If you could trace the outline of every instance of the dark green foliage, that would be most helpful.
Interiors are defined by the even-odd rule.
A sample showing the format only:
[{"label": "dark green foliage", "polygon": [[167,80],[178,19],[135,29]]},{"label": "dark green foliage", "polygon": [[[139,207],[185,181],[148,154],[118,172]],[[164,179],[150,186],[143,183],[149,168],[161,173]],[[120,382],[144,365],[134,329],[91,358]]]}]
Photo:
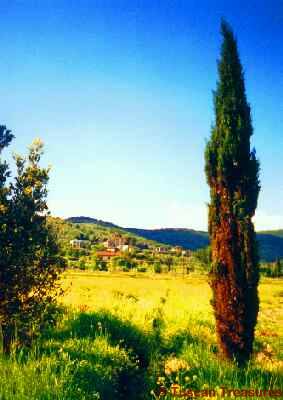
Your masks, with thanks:
[{"label": "dark green foliage", "polygon": [[167,270],[169,273],[172,269],[174,262],[174,258],[171,256],[166,256],[163,261],[167,268]]},{"label": "dark green foliage", "polygon": [[121,269],[124,271],[129,271],[137,267],[137,263],[133,255],[133,254],[126,253],[122,254],[122,255],[114,257],[111,261],[111,265],[113,270],[117,269]]},{"label": "dark green foliage", "polygon": [[[38,140],[31,145],[27,159],[16,155],[15,157],[17,172],[16,179],[8,184],[7,179],[9,175],[8,167],[5,162],[0,161],[0,274],[0,319],[3,341],[3,351],[9,354],[12,340],[16,339],[17,343],[28,343],[43,323],[45,312],[53,302],[56,294],[56,283],[60,269],[64,265],[58,254],[56,238],[47,222],[46,186],[48,181],[48,169],[40,168],[39,163],[42,152],[42,142]],[[12,136],[4,127],[0,127],[0,152],[11,142]]]},{"label": "dark green foliage", "polygon": [[96,265],[98,270],[101,271],[108,271],[108,269],[107,262],[102,260],[98,260],[100,261],[97,261]]},{"label": "dark green foliage", "polygon": [[84,258],[81,258],[78,263],[78,266],[80,270],[85,270],[86,268],[86,263]]},{"label": "dark green foliage", "polygon": [[211,250],[210,246],[207,246],[207,247],[196,250],[193,254],[195,258],[199,261],[204,270],[209,271],[211,263]]},{"label": "dark green foliage", "polygon": [[261,275],[268,276],[266,277],[278,278],[283,277],[283,260],[280,260],[278,259],[274,262],[270,263],[266,263],[262,265],[261,265],[260,269]]},{"label": "dark green foliage", "polygon": [[147,268],[143,266],[139,266],[138,268],[137,266],[137,272],[147,272]]},{"label": "dark green foliage", "polygon": [[221,57],[218,66],[219,80],[214,94],[215,124],[212,129],[211,138],[207,145],[205,154],[206,164],[205,169],[210,191],[211,201],[209,207],[209,232],[211,241],[212,259],[211,283],[214,297],[213,301],[220,348],[227,358],[235,358],[239,363],[243,363],[250,357],[258,311],[258,297],[257,288],[259,276],[258,271],[258,257],[256,241],[252,218],[255,212],[259,191],[259,164],[255,155],[255,151],[250,149],[250,139],[253,132],[249,105],[246,98],[243,72],[238,53],[236,41],[230,27],[223,21],[221,27],[223,38]]},{"label": "dark green foliage", "polygon": [[153,266],[154,272],[156,273],[160,273],[162,272],[162,268],[160,262],[155,262]]},{"label": "dark green foliage", "polygon": [[88,234],[87,234],[80,232],[76,237],[75,239],[82,240],[88,240],[90,239]]}]

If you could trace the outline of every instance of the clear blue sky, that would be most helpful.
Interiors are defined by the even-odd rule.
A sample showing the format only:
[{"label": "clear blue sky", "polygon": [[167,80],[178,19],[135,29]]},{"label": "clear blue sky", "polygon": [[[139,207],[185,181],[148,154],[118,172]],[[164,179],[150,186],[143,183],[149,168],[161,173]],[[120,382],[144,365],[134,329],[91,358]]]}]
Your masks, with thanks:
[{"label": "clear blue sky", "polygon": [[1,0],[0,46],[1,50],[0,75],[1,123],[12,129],[16,137],[12,149],[23,153],[34,137],[41,137],[46,145],[44,161],[53,165],[49,187],[49,205],[53,214],[62,217],[84,215],[112,221],[123,226],[148,227],[186,227],[206,230],[207,220],[206,203],[209,198],[204,173],[203,151],[214,118],[211,93],[217,83],[216,66],[221,40],[219,32],[220,17],[225,17],[232,26],[237,36],[241,59],[244,66],[248,99],[251,104],[255,133],[253,139],[261,164],[262,189],[255,222],[258,229],[283,227],[283,6],[280,0],[213,1],[171,0],[65,0]]}]

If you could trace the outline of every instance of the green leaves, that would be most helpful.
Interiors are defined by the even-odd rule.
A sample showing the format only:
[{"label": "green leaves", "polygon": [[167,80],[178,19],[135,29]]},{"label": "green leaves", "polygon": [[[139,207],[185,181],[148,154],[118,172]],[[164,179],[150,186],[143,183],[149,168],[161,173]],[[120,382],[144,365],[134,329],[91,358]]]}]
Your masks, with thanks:
[{"label": "green leaves", "polygon": [[207,144],[205,154],[205,170],[208,183],[210,187],[211,201],[209,207],[209,232],[211,240],[212,256],[212,269],[210,283],[213,290],[213,304],[220,347],[221,352],[229,359],[235,358],[240,365],[249,358],[251,353],[258,310],[258,297],[257,293],[258,275],[258,257],[253,224],[251,219],[255,212],[260,187],[259,182],[259,163],[256,158],[255,152],[250,150],[250,138],[253,133],[249,106],[246,97],[243,72],[238,53],[236,40],[231,29],[228,24],[222,21],[221,30],[223,37],[223,41],[221,49],[221,58],[218,64],[218,70],[219,78],[214,96],[215,124],[212,130],[210,139]]},{"label": "green leaves", "polygon": [[[43,142],[37,138],[31,145],[27,156],[14,155],[16,166],[16,175],[14,180],[7,184],[6,179],[8,167],[6,163],[0,164],[0,180],[2,187],[0,185],[0,321],[3,333],[4,349],[9,354],[11,342],[17,332],[18,343],[28,343],[37,332],[48,306],[55,301],[56,294],[59,289],[57,285],[59,274],[65,265],[59,255],[56,236],[47,222],[48,209],[47,202],[47,185],[49,177],[49,169],[40,167],[39,163],[43,152]],[[10,132],[0,128],[0,143],[8,145],[12,137]]]},{"label": "green leaves", "polygon": [[0,155],[4,148],[8,146],[14,137],[10,130],[7,130],[6,126],[2,125],[0,125]]},{"label": "green leaves", "polygon": [[[243,73],[238,53],[236,40],[230,27],[225,21],[222,21],[221,30],[223,37],[223,42],[221,50],[221,58],[218,65],[219,80],[217,84],[217,88],[214,93],[215,125],[212,130],[211,137],[206,147],[205,158],[205,169],[208,183],[211,189],[216,182],[221,182],[228,188],[232,199],[234,194],[240,191],[243,197],[249,198],[253,198],[253,201],[247,205],[246,211],[252,216],[255,210],[259,189],[259,164],[255,157],[254,153],[250,151],[250,138],[253,132],[250,114],[250,107],[247,101],[246,97]],[[245,184],[248,180],[249,184]]]}]

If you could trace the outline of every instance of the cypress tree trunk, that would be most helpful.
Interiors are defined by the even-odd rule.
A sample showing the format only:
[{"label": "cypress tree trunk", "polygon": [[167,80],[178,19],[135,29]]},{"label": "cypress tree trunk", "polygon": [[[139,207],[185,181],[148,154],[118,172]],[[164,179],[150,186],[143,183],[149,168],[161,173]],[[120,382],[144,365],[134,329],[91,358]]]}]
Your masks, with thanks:
[{"label": "cypress tree trunk", "polygon": [[250,108],[246,98],[244,80],[242,68],[239,58],[236,41],[230,27],[223,21],[221,27],[223,38],[221,57],[218,66],[219,80],[214,95],[215,123],[205,152],[207,181],[210,187],[211,201],[209,207],[209,230],[212,252],[212,267],[210,275],[210,283],[213,293],[213,304],[216,321],[216,328],[220,350],[226,359],[234,359],[240,364],[245,363],[251,355],[259,304],[257,288],[259,279],[257,245],[252,218],[255,212],[260,187],[258,175],[259,171],[259,164],[255,156],[255,151],[250,151],[250,138],[253,132],[251,123]]}]

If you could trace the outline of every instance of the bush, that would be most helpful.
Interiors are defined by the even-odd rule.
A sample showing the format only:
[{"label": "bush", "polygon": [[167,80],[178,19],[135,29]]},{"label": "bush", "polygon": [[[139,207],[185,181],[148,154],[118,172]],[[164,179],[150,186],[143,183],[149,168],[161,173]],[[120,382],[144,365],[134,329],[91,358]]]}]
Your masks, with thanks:
[{"label": "bush", "polygon": [[80,270],[85,270],[86,268],[86,264],[84,259],[80,259],[79,262],[78,266]]},{"label": "bush", "polygon": [[100,271],[108,271],[108,266],[106,261],[100,260],[98,262],[97,260],[96,266],[97,264],[97,269]]},{"label": "bush", "polygon": [[160,262],[155,262],[153,266],[154,272],[157,273],[161,273],[162,271],[161,265]]},{"label": "bush", "polygon": [[133,259],[129,258],[115,257],[114,259],[113,257],[112,264],[113,268],[117,267],[122,269],[122,271],[128,271],[131,269],[135,268],[137,264]]},{"label": "bush", "polygon": [[142,266],[141,266],[137,268],[137,272],[147,272],[147,268]]},{"label": "bush", "polygon": [[262,264],[260,268],[260,271],[262,275],[269,277],[275,278],[282,277],[283,275],[283,260],[276,260],[275,262]]},{"label": "bush", "polygon": [[199,265],[201,269],[205,271],[209,271],[210,270],[211,258],[211,250],[210,246],[206,246],[208,247],[198,249],[193,253],[194,257],[198,262]]},{"label": "bush", "polygon": [[98,263],[97,261],[93,261],[89,264],[89,268],[93,271],[97,271],[98,269]]}]

